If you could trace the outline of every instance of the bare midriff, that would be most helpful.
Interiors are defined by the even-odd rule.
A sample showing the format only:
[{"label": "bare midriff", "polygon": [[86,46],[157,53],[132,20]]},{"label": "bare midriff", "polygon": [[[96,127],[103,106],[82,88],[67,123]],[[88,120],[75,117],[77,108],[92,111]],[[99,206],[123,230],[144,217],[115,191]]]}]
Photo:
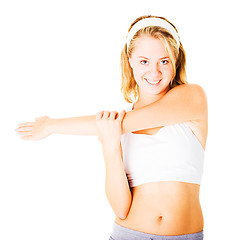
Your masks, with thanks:
[{"label": "bare midriff", "polygon": [[204,224],[202,210],[200,205],[199,196],[200,186],[197,184],[171,181],[173,182],[153,182],[147,183],[131,188],[132,194],[132,204],[127,218],[123,220],[117,217],[116,216],[115,222],[120,225],[137,231],[159,235],[179,235],[195,233],[202,231]]}]

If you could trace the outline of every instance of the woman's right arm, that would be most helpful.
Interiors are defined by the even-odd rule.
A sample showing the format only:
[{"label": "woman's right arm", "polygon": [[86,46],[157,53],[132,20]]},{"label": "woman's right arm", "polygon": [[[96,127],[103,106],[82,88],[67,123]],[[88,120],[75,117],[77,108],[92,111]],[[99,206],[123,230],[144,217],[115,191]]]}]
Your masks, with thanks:
[{"label": "woman's right arm", "polygon": [[40,140],[45,138],[51,135],[52,134],[61,134],[76,135],[97,136],[97,132],[95,118],[96,120],[96,115],[91,115],[89,116],[84,116],[68,118],[58,119],[53,119],[46,116],[44,117],[36,118],[34,122],[30,122],[19,124],[17,129],[16,130],[23,140]]},{"label": "woman's right arm", "polygon": [[[190,84],[174,87],[159,100],[142,108],[128,112],[123,120],[122,129],[122,133],[132,132],[144,129],[154,128],[167,125],[194,120],[197,121],[201,120],[206,122],[207,116],[207,103],[205,94],[202,88],[196,85]],[[62,134],[97,136],[98,135],[96,127],[96,115],[90,115],[92,116],[87,116],[59,119],[51,119],[47,117],[40,118],[34,122],[21,124],[17,130],[23,139],[28,140],[39,140],[48,136],[53,133]]]},{"label": "woman's right arm", "polygon": [[88,116],[84,116],[68,118],[58,119],[50,119],[49,123],[48,123],[50,131],[53,133],[59,134],[78,135],[97,136],[96,122],[95,121],[96,117],[95,115],[92,115]]}]

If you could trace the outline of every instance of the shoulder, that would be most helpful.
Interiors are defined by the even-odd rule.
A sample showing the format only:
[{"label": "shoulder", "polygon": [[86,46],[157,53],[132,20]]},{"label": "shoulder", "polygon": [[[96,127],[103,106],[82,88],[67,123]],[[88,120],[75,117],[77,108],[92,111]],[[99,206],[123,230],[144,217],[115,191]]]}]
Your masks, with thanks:
[{"label": "shoulder", "polygon": [[172,92],[178,96],[178,99],[186,101],[183,101],[190,104],[190,106],[195,106],[202,109],[207,109],[207,98],[205,90],[199,85],[197,84],[182,84],[170,90]]},{"label": "shoulder", "polygon": [[170,90],[167,94],[168,94],[168,100],[172,101],[173,105],[177,106],[178,112],[182,112],[183,115],[188,115],[190,120],[206,121],[208,116],[207,98],[204,90],[200,85],[194,84],[184,84],[175,87]]},{"label": "shoulder", "polygon": [[204,90],[200,85],[196,84],[184,84],[177,86],[170,90],[171,91],[175,91],[185,94],[186,92],[189,96],[191,93],[191,95],[199,97],[206,98],[206,94]]},{"label": "shoulder", "polygon": [[205,108],[207,111],[207,96],[205,91],[200,85],[194,84],[184,84],[186,85],[186,89],[188,96],[189,94],[192,100],[193,100],[194,104],[198,105],[202,110],[202,112]]},{"label": "shoulder", "polygon": [[186,122],[203,147],[205,149],[208,132],[208,109],[207,98],[206,94],[204,90],[200,85],[194,84],[186,84],[183,86],[183,90],[180,88],[181,91],[188,96],[191,100],[189,108],[190,112],[195,113],[194,118],[189,121]]}]

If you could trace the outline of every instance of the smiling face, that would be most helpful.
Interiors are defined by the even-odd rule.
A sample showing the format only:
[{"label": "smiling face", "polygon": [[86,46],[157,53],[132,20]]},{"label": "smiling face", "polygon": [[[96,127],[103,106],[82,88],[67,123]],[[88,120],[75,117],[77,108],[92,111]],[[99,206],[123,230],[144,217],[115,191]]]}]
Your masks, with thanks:
[{"label": "smiling face", "polygon": [[135,40],[135,43],[133,51],[129,60],[134,76],[136,82],[139,88],[139,99],[145,98],[152,99],[158,99],[166,93],[170,88],[169,84],[174,76],[174,72],[172,62],[167,51],[163,40],[149,36],[144,35]]}]

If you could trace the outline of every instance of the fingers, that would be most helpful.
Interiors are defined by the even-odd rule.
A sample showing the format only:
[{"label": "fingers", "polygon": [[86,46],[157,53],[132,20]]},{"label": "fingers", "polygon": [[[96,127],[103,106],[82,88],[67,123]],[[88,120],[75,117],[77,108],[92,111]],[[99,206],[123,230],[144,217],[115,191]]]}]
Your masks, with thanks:
[{"label": "fingers", "polygon": [[25,137],[32,136],[32,133],[30,132],[19,132],[19,134],[21,137]]},{"label": "fingers", "polygon": [[50,117],[44,116],[42,117],[35,118],[35,121],[33,122],[28,122],[19,124],[17,129],[16,127],[15,131],[21,136],[22,139],[27,140],[39,140],[44,138],[50,135],[46,128],[45,130],[46,122],[49,118]]},{"label": "fingers", "polygon": [[106,119],[107,118],[109,118],[110,114],[110,112],[106,111],[105,110],[102,117]]},{"label": "fingers", "polygon": [[119,113],[115,111],[111,111],[113,112],[110,112],[110,119],[112,119],[113,120],[117,118],[118,114]]},{"label": "fingers", "polygon": [[21,127],[29,127],[33,126],[34,122],[25,122],[27,123],[22,123],[18,125],[19,129]]},{"label": "fingers", "polygon": [[[22,123],[18,125],[18,129],[21,128],[25,129],[23,128],[27,127],[32,127],[34,124],[34,122],[25,122],[27,123]],[[43,117],[39,117],[35,118],[35,121],[38,121],[49,117],[45,116],[41,116]]]},{"label": "fingers", "polygon": [[113,120],[117,118],[118,112],[114,111],[101,111],[97,113],[96,116],[97,121],[99,119],[103,119],[101,118],[106,119],[111,119]]},{"label": "fingers", "polygon": [[30,131],[17,131],[21,138],[21,139],[26,140],[31,140],[33,136],[32,137],[32,132]]},{"label": "fingers", "polygon": [[29,138],[32,134],[34,123],[35,122],[25,122],[27,123],[22,123],[17,126],[19,127],[14,130],[20,135],[22,139],[27,139],[28,136]]},{"label": "fingers", "polygon": [[36,140],[36,139],[33,135],[33,127],[22,127],[15,129],[20,136],[22,140]]},{"label": "fingers", "polygon": [[97,120],[102,119],[108,119],[110,115],[110,112],[108,111],[101,111],[96,114],[96,118]]},{"label": "fingers", "polygon": [[32,133],[32,128],[17,128],[16,130],[19,135],[24,136],[31,135]]},{"label": "fingers", "polygon": [[16,129],[16,130],[20,132],[25,131],[32,131],[32,126],[28,126],[30,127],[20,127]]},{"label": "fingers", "polygon": [[104,111],[101,111],[97,113],[96,116],[96,120],[98,120],[102,118],[103,114]]},{"label": "fingers", "polygon": [[31,124],[21,124],[17,126],[19,127],[15,129],[19,134],[25,132],[31,132],[33,128],[33,125]]},{"label": "fingers", "polygon": [[125,109],[124,111],[123,109],[119,114],[117,119],[121,121],[122,121],[126,113]]},{"label": "fingers", "polygon": [[35,139],[31,136],[29,135],[27,136],[21,136],[21,139],[26,140],[33,140]]}]

